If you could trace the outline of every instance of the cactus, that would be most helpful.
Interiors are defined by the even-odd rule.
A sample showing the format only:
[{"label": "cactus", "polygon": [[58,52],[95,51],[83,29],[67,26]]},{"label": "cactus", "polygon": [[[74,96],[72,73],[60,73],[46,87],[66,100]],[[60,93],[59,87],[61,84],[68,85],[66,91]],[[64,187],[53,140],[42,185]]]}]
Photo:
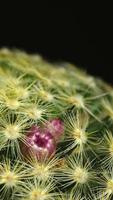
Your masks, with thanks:
[{"label": "cactus", "polygon": [[0,50],[0,200],[108,200],[113,199],[113,88],[103,81],[98,78],[93,77],[70,63],[50,63],[45,60],[39,55],[33,55],[17,50],[9,50],[4,48]]}]

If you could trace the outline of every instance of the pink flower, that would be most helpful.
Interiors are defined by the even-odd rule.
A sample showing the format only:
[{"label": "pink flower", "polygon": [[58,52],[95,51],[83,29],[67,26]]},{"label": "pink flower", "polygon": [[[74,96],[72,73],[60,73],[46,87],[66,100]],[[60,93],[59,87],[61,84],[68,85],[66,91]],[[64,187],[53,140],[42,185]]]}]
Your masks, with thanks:
[{"label": "pink flower", "polygon": [[59,119],[54,119],[49,121],[48,121],[42,128],[36,125],[33,125],[28,131],[26,136],[26,140],[25,143],[22,143],[21,148],[22,152],[25,157],[28,157],[29,155],[33,155],[37,157],[39,159],[49,157],[55,154],[56,150],[56,144],[60,139],[64,131],[64,126],[63,122]]},{"label": "pink flower", "polygon": [[54,138],[50,132],[48,130],[42,129],[37,126],[33,125],[29,130],[27,134],[26,140],[26,144],[23,144],[22,147],[22,152],[25,156],[30,155],[30,154],[35,156],[39,159],[43,157],[47,157],[47,158],[54,154],[56,150],[56,144]]},{"label": "pink flower", "polygon": [[59,119],[54,119],[49,121],[48,121],[46,125],[46,129],[52,134],[55,139],[55,141],[59,141],[60,138],[64,132],[64,126],[63,122]]}]

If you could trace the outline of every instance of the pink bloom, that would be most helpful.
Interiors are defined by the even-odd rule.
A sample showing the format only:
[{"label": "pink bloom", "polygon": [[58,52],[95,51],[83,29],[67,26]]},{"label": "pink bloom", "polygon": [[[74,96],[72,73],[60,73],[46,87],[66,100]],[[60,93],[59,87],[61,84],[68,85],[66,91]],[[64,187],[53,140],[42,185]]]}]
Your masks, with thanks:
[{"label": "pink bloom", "polygon": [[27,134],[26,140],[26,144],[23,144],[22,147],[22,151],[25,156],[31,154],[33,154],[39,159],[43,157],[49,157],[55,153],[56,149],[56,144],[54,138],[51,133],[47,130],[41,129],[37,126],[35,126],[33,125],[29,130]]},{"label": "pink bloom", "polygon": [[52,134],[55,139],[55,141],[58,141],[64,132],[64,126],[63,122],[59,119],[55,119],[48,121],[46,125],[46,129]]}]

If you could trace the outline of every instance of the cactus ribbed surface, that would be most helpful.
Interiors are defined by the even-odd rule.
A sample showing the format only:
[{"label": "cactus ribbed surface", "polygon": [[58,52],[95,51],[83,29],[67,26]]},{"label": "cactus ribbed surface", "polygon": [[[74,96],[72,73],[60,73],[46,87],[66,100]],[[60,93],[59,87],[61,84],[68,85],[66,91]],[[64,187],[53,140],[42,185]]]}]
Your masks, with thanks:
[{"label": "cactus ribbed surface", "polygon": [[45,60],[39,55],[30,54],[17,50],[0,49],[0,54],[0,200],[113,200],[113,88],[98,78],[93,77],[70,63],[50,63]]}]

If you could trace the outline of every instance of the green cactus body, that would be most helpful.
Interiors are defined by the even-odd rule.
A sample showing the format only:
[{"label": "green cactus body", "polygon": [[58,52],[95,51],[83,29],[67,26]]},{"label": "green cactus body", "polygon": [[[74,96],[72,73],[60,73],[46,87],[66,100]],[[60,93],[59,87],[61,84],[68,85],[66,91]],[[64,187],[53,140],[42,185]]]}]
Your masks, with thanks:
[{"label": "green cactus body", "polygon": [[0,200],[113,200],[113,88],[101,80],[93,77],[69,63],[63,63],[57,64],[49,63],[38,55],[29,55],[24,52],[16,50],[12,51],[5,49],[1,49],[0,52]]}]

